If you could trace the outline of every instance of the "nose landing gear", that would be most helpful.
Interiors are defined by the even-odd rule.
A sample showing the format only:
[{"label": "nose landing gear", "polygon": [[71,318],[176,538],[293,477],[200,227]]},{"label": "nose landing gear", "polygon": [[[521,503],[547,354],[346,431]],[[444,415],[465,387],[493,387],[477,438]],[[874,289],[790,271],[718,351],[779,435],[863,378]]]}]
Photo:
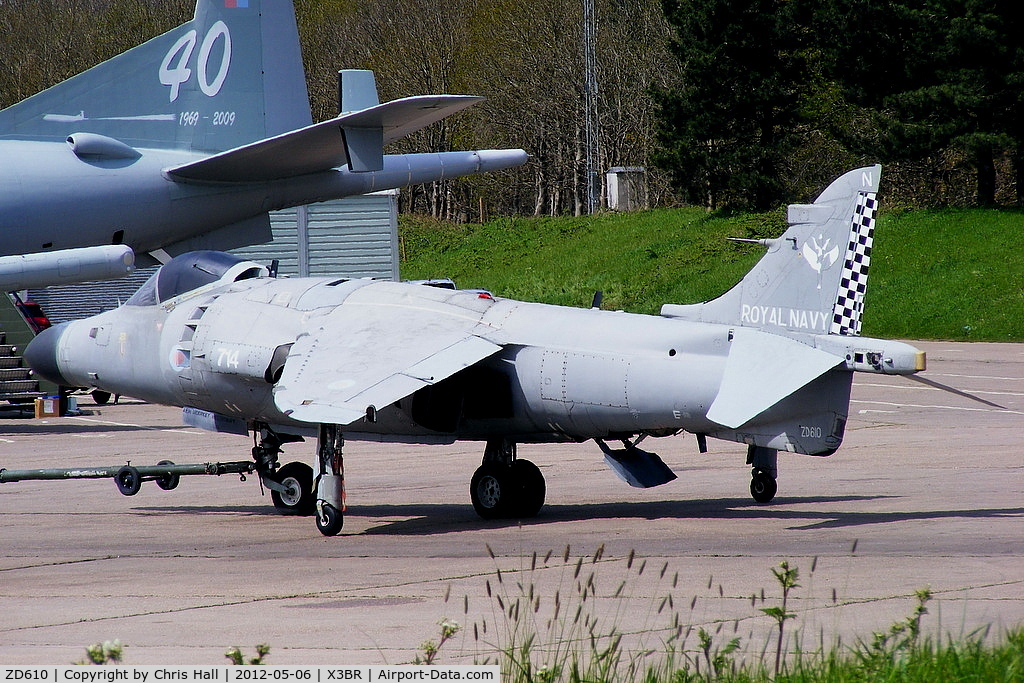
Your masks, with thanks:
[{"label": "nose landing gear", "polygon": [[310,466],[301,462],[292,462],[285,465],[270,477],[284,490],[271,489],[271,497],[275,507],[280,511],[287,514],[312,515],[315,509],[315,499],[313,492],[314,471]]},{"label": "nose landing gear", "polygon": [[299,436],[277,433],[264,424],[259,424],[254,431],[254,437],[258,437],[259,442],[251,449],[256,469],[264,486],[270,490],[273,503],[276,509],[286,514],[310,515],[314,512],[313,469],[302,462],[291,462],[278,469],[279,459],[284,444],[298,442],[304,440]]}]

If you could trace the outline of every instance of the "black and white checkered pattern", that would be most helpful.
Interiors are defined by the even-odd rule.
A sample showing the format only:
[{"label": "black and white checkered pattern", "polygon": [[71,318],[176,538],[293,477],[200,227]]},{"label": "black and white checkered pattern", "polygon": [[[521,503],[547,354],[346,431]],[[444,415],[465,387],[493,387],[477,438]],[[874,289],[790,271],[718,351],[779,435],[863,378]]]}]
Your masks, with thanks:
[{"label": "black and white checkered pattern", "polygon": [[860,335],[864,295],[866,288],[877,206],[876,193],[860,193],[853,218],[849,242],[837,297],[830,333],[851,336]]}]

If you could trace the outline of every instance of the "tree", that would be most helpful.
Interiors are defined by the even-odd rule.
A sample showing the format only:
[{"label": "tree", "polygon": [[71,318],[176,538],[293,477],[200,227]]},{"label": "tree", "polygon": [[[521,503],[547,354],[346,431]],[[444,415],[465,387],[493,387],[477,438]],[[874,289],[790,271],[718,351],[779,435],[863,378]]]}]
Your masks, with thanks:
[{"label": "tree", "polygon": [[714,208],[725,206],[766,209],[784,197],[780,169],[797,144],[800,120],[799,95],[804,70],[793,3],[783,0],[662,0],[665,14],[674,31],[670,50],[681,66],[681,85],[659,90],[656,95],[660,150],[657,160],[672,173],[677,187],[692,202]]},{"label": "tree", "polygon": [[[456,220],[475,215],[481,203],[503,213],[579,214],[584,206],[582,4],[579,0],[552,3],[545,0],[379,0],[373,3],[349,4],[334,0],[333,18],[326,17],[321,3],[301,0],[300,30],[311,39],[305,40],[308,71],[324,51],[336,61],[316,68],[374,68],[382,98],[433,92],[465,93],[486,96],[484,103],[395,145],[398,150],[419,151],[520,146],[532,156],[523,169],[403,190],[402,208]],[[615,165],[648,165],[653,133],[650,83],[668,83],[675,71],[666,67],[668,30],[657,0],[598,0],[599,143],[602,169]],[[317,116],[317,92],[311,79],[310,90]]]},{"label": "tree", "polygon": [[[1021,203],[1024,174],[1024,94],[1024,47],[1019,40],[1024,24],[1018,4],[1007,0],[831,0],[815,3],[814,34],[821,36],[819,48],[826,77],[834,80],[841,95],[838,110],[846,114],[832,119],[831,131],[853,150],[877,154],[883,162],[918,161],[938,156],[945,150],[957,150],[974,170],[977,204],[995,205],[998,180],[996,159],[1008,153],[1016,175],[1017,201]],[[858,126],[846,125],[857,120]]]},{"label": "tree", "polygon": [[[475,39],[480,23],[498,20],[486,14],[486,4],[469,0],[381,0],[371,3],[354,3],[339,0],[323,3],[312,0],[302,0],[298,7],[299,25],[303,40],[314,118],[324,118],[334,114],[337,106],[334,74],[339,67],[373,69],[382,101],[413,95],[440,93],[489,95],[493,87],[481,92],[475,89],[470,76],[477,61],[484,58],[477,48]],[[469,206],[477,207],[473,199],[474,181],[442,180],[402,190],[400,202],[403,210],[419,212],[450,220],[465,220]],[[394,143],[389,152],[441,152],[478,147],[479,114],[470,111],[447,119]]]},{"label": "tree", "polygon": [[5,66],[0,71],[0,107],[6,107],[81,72],[92,66],[172,28],[192,15],[195,3],[190,0],[169,0],[157,4],[149,0],[124,0],[118,3],[107,0],[20,0],[16,2],[0,2],[0,62]]},{"label": "tree", "polygon": [[[487,213],[578,214],[583,206],[583,73],[581,0],[376,0],[370,4],[347,0],[295,0],[313,118],[320,122],[337,114],[336,70],[344,68],[373,68],[382,100],[425,93],[483,94],[487,101],[393,145],[387,152],[423,152],[481,148],[522,147],[532,155],[524,168],[405,189],[401,195],[401,209],[462,221]],[[0,105],[10,105],[187,20],[194,8],[195,0],[0,0],[0,63]],[[597,49],[600,166],[645,165],[655,192],[663,194],[667,183],[649,161],[655,132],[650,84],[670,85],[677,71],[666,50],[670,32],[658,0],[596,0],[598,21]]]}]

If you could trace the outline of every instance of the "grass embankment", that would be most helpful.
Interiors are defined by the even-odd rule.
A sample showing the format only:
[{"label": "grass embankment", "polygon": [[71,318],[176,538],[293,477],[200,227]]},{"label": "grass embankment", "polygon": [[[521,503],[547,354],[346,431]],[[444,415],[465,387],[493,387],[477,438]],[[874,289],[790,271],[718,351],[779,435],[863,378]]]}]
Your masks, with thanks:
[{"label": "grass embankment", "polygon": [[[403,216],[401,223],[403,278],[452,277],[460,287],[489,289],[499,296],[589,308],[595,290],[604,291],[604,308],[654,314],[663,303],[692,303],[714,298],[736,283],[764,252],[760,247],[727,242],[726,237],[776,237],[785,229],[784,211],[730,216],[688,208],[571,218],[501,218],[482,225],[453,225]],[[863,334],[877,337],[985,341],[1024,341],[1024,212],[976,209],[885,213],[883,206],[872,255],[871,276],[865,307]]]}]

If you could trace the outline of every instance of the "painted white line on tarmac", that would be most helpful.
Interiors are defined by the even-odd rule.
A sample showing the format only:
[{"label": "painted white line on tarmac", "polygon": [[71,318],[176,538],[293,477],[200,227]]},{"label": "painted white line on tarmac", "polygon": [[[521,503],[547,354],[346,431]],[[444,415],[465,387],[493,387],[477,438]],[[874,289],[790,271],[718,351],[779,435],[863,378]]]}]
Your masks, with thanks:
[{"label": "painted white line on tarmac", "polygon": [[969,412],[982,412],[1024,415],[1024,411],[1020,411],[1005,409],[965,407],[957,406],[900,403],[869,400],[861,400],[851,399],[850,404],[864,404],[888,406],[898,408],[907,408],[928,409],[947,410]]},{"label": "painted white line on tarmac", "polygon": [[168,432],[197,435],[204,435],[204,431],[190,428],[184,425],[177,427],[173,426],[169,427],[160,427],[148,426],[131,423],[127,423],[74,416],[70,416],[63,419],[102,425],[121,427],[126,427],[144,430],[163,432]]},{"label": "painted white line on tarmac", "polygon": [[[862,387],[908,390],[915,391],[945,391],[936,387],[931,387],[919,384],[911,384],[895,383],[891,384],[865,383],[858,382],[855,386]],[[965,390],[958,387],[953,387],[960,391],[967,391],[974,394],[983,394],[997,396],[1024,397],[1024,392],[1013,392],[1001,391],[981,390],[975,389]]]},{"label": "painted white line on tarmac", "polygon": [[957,378],[970,379],[991,380],[1014,381],[1024,381],[1024,377],[994,376],[976,375],[949,373],[929,373],[929,375]]}]

